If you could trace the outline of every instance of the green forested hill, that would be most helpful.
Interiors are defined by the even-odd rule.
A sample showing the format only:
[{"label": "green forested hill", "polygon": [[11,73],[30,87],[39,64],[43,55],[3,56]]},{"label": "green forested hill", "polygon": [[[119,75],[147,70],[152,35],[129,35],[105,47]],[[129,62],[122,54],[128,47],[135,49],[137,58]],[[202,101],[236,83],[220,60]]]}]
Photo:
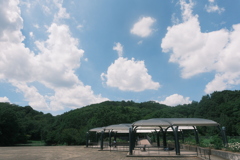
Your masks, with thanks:
[{"label": "green forested hill", "polygon": [[33,110],[30,106],[22,107],[13,104],[5,103],[0,103],[0,146],[5,145],[12,145],[18,143],[26,143],[28,139],[36,140],[40,140],[43,132],[45,130],[46,124],[49,124],[55,121],[54,117],[50,114],[44,114],[40,112]]},{"label": "green forested hill", "polygon": [[196,110],[194,114],[194,117],[200,117],[214,120],[221,124],[222,126],[226,126],[227,128],[227,133],[229,136],[240,135],[240,91],[223,91],[221,92],[215,92],[210,95],[203,96],[201,100],[197,106]]},{"label": "green forested hill", "polygon": [[90,128],[106,126],[111,124],[130,123],[141,119],[158,118],[172,118],[191,117],[211,119],[219,123],[227,128],[227,135],[232,136],[240,135],[240,91],[222,91],[203,96],[200,102],[193,101],[191,104],[183,105],[179,105],[175,107],[171,107],[151,101],[140,103],[136,103],[132,101],[122,101],[120,102],[108,101],[97,104],[93,104],[88,106],[70,111],[58,116],[54,116],[33,110],[30,106],[22,107],[7,103],[0,103],[0,145],[12,145],[16,143],[23,143],[27,141],[27,139],[44,140],[48,144],[60,144],[64,143],[71,144],[83,144],[85,141],[85,134]]}]

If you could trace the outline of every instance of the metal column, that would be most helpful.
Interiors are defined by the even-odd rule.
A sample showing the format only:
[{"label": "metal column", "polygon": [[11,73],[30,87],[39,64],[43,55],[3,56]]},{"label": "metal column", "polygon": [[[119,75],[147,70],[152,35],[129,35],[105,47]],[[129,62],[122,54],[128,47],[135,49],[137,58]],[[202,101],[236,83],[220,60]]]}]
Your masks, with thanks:
[{"label": "metal column", "polygon": [[199,139],[198,132],[195,126],[193,126],[194,130],[195,137],[196,143],[197,144],[199,144]]},{"label": "metal column", "polygon": [[167,144],[166,135],[167,130],[163,130],[162,134],[163,132],[163,147],[166,148],[167,148]]},{"label": "metal column", "polygon": [[132,128],[129,128],[129,154],[132,155],[133,147],[133,143],[132,145],[133,141],[132,132]]},{"label": "metal column", "polygon": [[172,126],[172,128],[174,132],[175,141],[175,145],[176,155],[180,155],[180,148],[178,134],[178,127],[177,125],[174,129]]},{"label": "metal column", "polygon": [[100,147],[101,145],[101,150],[103,150],[103,143],[104,135],[104,131],[102,131],[101,134],[101,142]]},{"label": "metal column", "polygon": [[111,148],[111,133],[113,132],[109,131],[109,145]]},{"label": "metal column", "polygon": [[157,146],[160,147],[160,143],[159,134],[160,130],[159,132],[157,131],[156,130],[157,136]]},{"label": "metal column", "polygon": [[89,134],[90,133],[86,132],[86,147],[88,147],[89,143],[88,145],[89,139]]},{"label": "metal column", "polygon": [[222,128],[219,126],[218,125],[219,130],[220,130],[223,142],[225,148],[226,147],[228,146],[228,142],[226,134],[226,130],[225,127],[222,127]]}]

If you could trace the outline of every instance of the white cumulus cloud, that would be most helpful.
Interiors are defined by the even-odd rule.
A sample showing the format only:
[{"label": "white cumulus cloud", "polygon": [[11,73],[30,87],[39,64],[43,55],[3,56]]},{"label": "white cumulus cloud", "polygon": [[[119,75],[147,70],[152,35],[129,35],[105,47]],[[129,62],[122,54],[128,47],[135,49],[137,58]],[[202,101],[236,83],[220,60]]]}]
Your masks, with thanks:
[{"label": "white cumulus cloud", "polygon": [[153,31],[153,29],[151,28],[153,24],[156,20],[154,18],[150,17],[142,17],[137,23],[136,22],[130,32],[133,34],[134,34],[141,37],[146,37],[150,35]]},{"label": "white cumulus cloud", "polygon": [[213,1],[215,0],[209,0],[209,4],[207,5],[205,5],[205,7],[206,11],[210,13],[211,12],[218,12],[219,14],[225,11],[226,10],[222,7],[220,7]]},{"label": "white cumulus cloud", "polygon": [[48,105],[45,100],[44,96],[39,93],[37,89],[33,86],[29,86],[26,82],[22,82],[14,80],[11,81],[11,82],[13,86],[17,87],[19,91],[20,91],[24,93],[24,97],[26,101],[29,101],[29,105],[35,108],[35,109],[42,110],[49,110]]},{"label": "white cumulus cloud", "polygon": [[122,57],[123,55],[123,45],[122,47],[121,43],[118,42],[114,44],[116,45],[113,47],[113,50],[116,50],[118,54],[119,57]]},{"label": "white cumulus cloud", "polygon": [[10,103],[10,101],[5,95],[4,97],[0,97],[0,102],[6,102]]},{"label": "white cumulus cloud", "polygon": [[145,66],[144,61],[135,61],[134,59],[128,60],[127,58],[119,57],[114,63],[109,66],[106,74],[104,73],[101,74],[102,79],[107,81],[106,82],[107,86],[114,87],[124,91],[131,91],[138,92],[143,91],[148,89],[152,89],[157,90],[160,86],[161,85],[157,82],[152,81],[152,77],[148,74],[148,70]]},{"label": "white cumulus cloud", "polygon": [[54,15],[54,20],[57,21],[60,19],[66,19],[70,18],[70,16],[68,12],[67,14],[66,8],[62,7],[63,0],[54,0],[54,2],[56,6],[58,9],[58,13]]},{"label": "white cumulus cloud", "polygon": [[236,69],[240,67],[240,48],[239,44],[240,38],[240,24],[233,25],[233,30],[222,29],[210,32],[201,32],[200,24],[198,19],[198,15],[192,15],[192,8],[193,4],[189,4],[184,1],[181,1],[182,10],[183,22],[172,26],[167,28],[167,32],[165,36],[162,40],[161,45],[163,52],[167,52],[171,54],[169,62],[178,63],[181,69],[181,74],[183,78],[190,78],[195,75],[202,73],[214,71],[216,73],[215,77],[212,81],[208,83],[205,89],[205,93],[210,93],[214,91],[218,91],[231,88],[231,86],[240,84],[240,72]]},{"label": "white cumulus cloud", "polygon": [[[28,48],[27,49],[23,43],[24,37],[21,32],[23,26],[23,22],[17,0],[11,0],[9,1],[4,1],[0,3],[0,23],[1,21],[0,30],[0,45],[1,49],[0,56],[0,78],[8,82],[17,88],[17,91],[22,93],[26,101],[28,101],[30,106],[37,110],[54,111],[71,108],[78,108],[88,104],[97,103],[108,100],[100,95],[95,95],[90,86],[86,86],[80,81],[75,73],[75,69],[80,68],[80,61],[83,57],[84,51],[78,48],[79,40],[72,37],[69,27],[61,24],[53,23],[47,28],[48,36],[46,40],[42,41],[36,41],[35,43],[40,53],[35,53]],[[37,88],[33,84],[35,82],[40,83],[54,92],[50,95],[46,95],[39,92]],[[54,2],[59,3],[59,0]]]},{"label": "white cumulus cloud", "polygon": [[110,100],[106,98],[104,98],[100,95],[94,95],[93,90],[92,92],[91,86],[85,86],[79,82],[79,84],[75,84],[74,86],[67,88],[66,87],[62,88],[56,88],[55,91],[56,92],[54,96],[50,96],[49,99],[51,100],[50,105],[52,108],[52,110],[59,110],[59,107],[62,107],[67,106],[72,109],[80,108],[78,107],[80,106],[84,106],[88,104],[98,103],[103,101]]},{"label": "white cumulus cloud", "polygon": [[176,94],[174,94],[168,97],[165,97],[167,98],[163,101],[161,101],[158,103],[164,104],[170,106],[175,106],[184,104],[188,104],[192,102],[189,97],[183,97],[182,95]]},{"label": "white cumulus cloud", "polygon": [[33,32],[29,32],[29,36],[31,37],[35,37],[34,36]]}]

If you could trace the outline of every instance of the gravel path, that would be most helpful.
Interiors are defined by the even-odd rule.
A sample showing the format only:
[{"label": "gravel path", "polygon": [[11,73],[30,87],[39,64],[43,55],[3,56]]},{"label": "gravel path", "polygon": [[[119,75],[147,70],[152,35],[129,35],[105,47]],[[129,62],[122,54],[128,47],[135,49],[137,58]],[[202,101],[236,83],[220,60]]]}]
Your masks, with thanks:
[{"label": "gravel path", "polygon": [[107,151],[99,151],[98,149],[94,148],[85,148],[85,146],[39,146],[35,147],[0,147],[0,160],[178,160],[200,160],[200,158],[190,157],[176,158],[178,157],[172,158],[174,157],[126,157],[127,153],[128,152],[112,151],[113,152]]}]

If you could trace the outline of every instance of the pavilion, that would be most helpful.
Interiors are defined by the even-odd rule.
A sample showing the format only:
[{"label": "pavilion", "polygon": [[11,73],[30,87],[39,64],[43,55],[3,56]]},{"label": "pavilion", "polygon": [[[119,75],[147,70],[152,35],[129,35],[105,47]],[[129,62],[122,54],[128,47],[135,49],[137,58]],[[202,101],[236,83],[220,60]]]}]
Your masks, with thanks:
[{"label": "pavilion", "polygon": [[[103,149],[103,134],[105,133],[109,133],[109,144],[111,144],[111,134],[114,133],[128,133],[129,135],[129,154],[132,155],[132,153],[135,147],[136,137],[136,133],[147,133],[156,132],[157,134],[157,144],[158,148],[160,146],[159,139],[159,134],[162,133],[163,137],[162,135],[163,147],[165,148],[167,147],[166,134],[168,131],[172,131],[174,135],[175,147],[176,155],[180,155],[180,146],[179,141],[178,132],[184,130],[193,130],[195,134],[196,143],[199,144],[198,132],[197,127],[200,126],[214,126],[218,128],[221,134],[223,141],[224,146],[226,146],[227,142],[227,138],[226,137],[224,128],[221,128],[219,123],[216,122],[211,120],[199,118],[155,118],[151,119],[145,120],[140,120],[135,122],[131,124],[117,124],[104,127],[94,128],[88,131],[93,132],[101,133],[101,149]],[[88,144],[88,139],[87,142]]]}]

